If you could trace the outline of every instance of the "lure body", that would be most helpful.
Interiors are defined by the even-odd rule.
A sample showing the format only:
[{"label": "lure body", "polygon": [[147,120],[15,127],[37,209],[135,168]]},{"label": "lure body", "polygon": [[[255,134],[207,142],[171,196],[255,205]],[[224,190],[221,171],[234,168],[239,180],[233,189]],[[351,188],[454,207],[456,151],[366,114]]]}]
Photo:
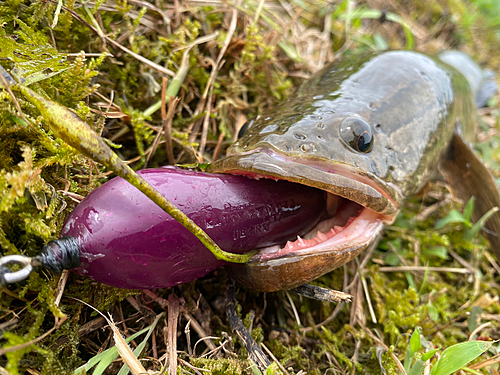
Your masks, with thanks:
[{"label": "lure body", "polygon": [[[64,224],[61,235],[74,237],[79,244],[81,265],[74,271],[98,281],[118,287],[132,289],[166,287],[190,281],[202,276],[226,263],[215,258],[198,239],[137,189],[121,178],[114,178],[94,191],[74,209]],[[138,171],[140,175],[202,228],[223,250],[239,254],[260,248],[284,243],[296,237],[297,233],[305,233],[313,227],[323,215],[326,207],[326,194],[320,190],[283,181],[262,180],[258,181],[239,176],[210,174],[171,167]]]}]

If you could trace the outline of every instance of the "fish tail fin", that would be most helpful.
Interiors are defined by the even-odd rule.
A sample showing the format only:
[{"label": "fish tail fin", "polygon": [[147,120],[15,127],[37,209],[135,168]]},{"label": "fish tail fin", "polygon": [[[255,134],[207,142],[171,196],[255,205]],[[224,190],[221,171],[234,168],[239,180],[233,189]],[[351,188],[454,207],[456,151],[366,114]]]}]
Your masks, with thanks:
[{"label": "fish tail fin", "polygon": [[442,53],[438,56],[440,60],[459,71],[466,79],[475,96],[476,107],[480,108],[485,106],[490,98],[492,98],[498,91],[498,86],[496,82],[496,76],[494,72],[488,69],[483,70],[478,64],[467,55],[459,51],[447,51]]},{"label": "fish tail fin", "polygon": [[[447,159],[441,164],[440,169],[450,187],[453,195],[466,202],[473,196],[475,197],[474,211],[472,217],[474,221],[478,220],[491,209],[495,207],[500,207],[500,198],[496,184],[491,174],[471,148],[467,145],[459,135],[455,134],[452,141]],[[491,247],[500,263],[500,212],[497,211],[490,217],[482,227],[483,233],[489,242]]]}]

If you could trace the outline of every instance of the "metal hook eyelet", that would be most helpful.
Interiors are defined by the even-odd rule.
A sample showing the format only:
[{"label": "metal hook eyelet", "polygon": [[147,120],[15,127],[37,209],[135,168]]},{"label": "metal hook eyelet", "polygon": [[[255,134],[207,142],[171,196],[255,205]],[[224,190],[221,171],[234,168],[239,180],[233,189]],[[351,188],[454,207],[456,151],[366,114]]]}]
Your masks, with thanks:
[{"label": "metal hook eyelet", "polygon": [[[5,285],[18,282],[23,280],[27,278],[33,269],[31,264],[32,258],[20,255],[8,255],[0,258],[0,285]],[[11,264],[18,264],[24,267],[17,271],[9,272],[9,269],[5,266]]]}]

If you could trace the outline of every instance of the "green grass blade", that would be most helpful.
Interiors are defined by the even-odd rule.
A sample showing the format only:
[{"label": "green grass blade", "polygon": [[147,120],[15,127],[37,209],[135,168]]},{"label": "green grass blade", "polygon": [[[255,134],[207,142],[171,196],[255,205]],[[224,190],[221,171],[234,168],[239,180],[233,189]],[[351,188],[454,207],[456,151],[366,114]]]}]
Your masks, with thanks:
[{"label": "green grass blade", "polygon": [[463,223],[467,221],[463,215],[459,212],[456,210],[451,210],[446,217],[438,221],[435,225],[435,229],[439,230],[443,228],[449,224],[456,223]]},{"label": "green grass blade", "polygon": [[408,375],[421,375],[423,372],[426,366],[426,363],[420,359],[415,362],[415,363],[408,372]]},{"label": "green grass blade", "polygon": [[404,363],[404,367],[407,373],[409,373],[410,369],[411,360],[414,354],[419,350],[421,346],[420,335],[420,331],[418,327],[417,327],[414,331],[410,338],[410,340],[408,348],[405,357]]},{"label": "green grass blade", "polygon": [[463,216],[464,216],[466,220],[470,221],[471,220],[471,216],[474,209],[475,198],[473,195],[465,205],[463,211]]},{"label": "green grass blade", "polygon": [[[104,369],[106,369],[112,361],[114,361],[118,356],[118,352],[115,346],[100,353],[92,358],[84,365],[76,369],[73,373],[75,375],[85,373],[105,359],[108,360],[108,353],[111,359],[111,353],[115,355],[109,362]],[[127,343],[133,340],[139,336],[145,333],[150,329],[147,327],[140,331],[139,331],[126,339],[125,340]],[[101,375],[102,372],[98,373],[95,369],[93,375]]]},{"label": "green grass blade", "polygon": [[[147,334],[142,341],[133,352],[136,356],[137,357],[141,354],[145,347],[152,333],[160,319],[164,314],[162,313],[156,317],[154,321],[150,326]],[[118,373],[118,375],[124,375],[128,374],[129,370],[128,366],[124,364]]]},{"label": "green grass blade", "polygon": [[448,375],[457,371],[486,351],[491,347],[494,341],[484,342],[486,341],[470,341],[454,345],[444,350],[440,358],[436,363],[431,370],[430,375]]},{"label": "green grass blade", "polygon": [[477,235],[481,228],[491,216],[499,210],[499,207],[494,207],[491,209],[486,213],[465,233],[464,237],[466,240],[470,240],[476,236],[478,236]]}]

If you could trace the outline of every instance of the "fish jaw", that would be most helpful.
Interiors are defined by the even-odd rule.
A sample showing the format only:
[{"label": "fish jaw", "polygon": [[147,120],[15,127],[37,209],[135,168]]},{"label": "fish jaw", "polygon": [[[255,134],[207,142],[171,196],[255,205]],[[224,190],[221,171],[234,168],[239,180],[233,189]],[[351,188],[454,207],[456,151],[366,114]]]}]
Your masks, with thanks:
[{"label": "fish jaw", "polygon": [[[288,242],[284,248],[272,253],[267,252],[269,248],[263,249],[249,262],[245,264],[233,264],[226,266],[229,275],[246,287],[259,291],[271,292],[293,288],[307,283],[341,266],[356,257],[371,245],[377,242],[383,226],[383,216],[363,207],[358,216],[343,228],[333,228],[325,234],[319,231],[317,235],[309,240],[300,238],[293,242]],[[303,246],[302,242],[321,240],[326,236],[328,240],[320,241],[314,246]]]},{"label": "fish jaw", "polygon": [[261,249],[247,264],[231,264],[225,267],[231,276],[244,286],[255,290],[269,292],[293,288],[311,281],[341,266],[357,256],[371,245],[377,242],[384,225],[393,222],[399,210],[398,200],[391,199],[391,193],[386,192],[382,187],[341,168],[336,168],[334,173],[303,163],[275,157],[261,152],[227,157],[211,166],[213,172],[243,175],[253,178],[282,179],[315,187],[329,192],[328,201],[329,217],[321,221],[304,237],[288,242],[282,246],[274,246]]},{"label": "fish jaw", "polygon": [[262,151],[258,149],[248,154],[232,155],[214,163],[208,171],[215,173],[225,173],[243,175],[254,179],[264,178],[278,180],[285,180],[313,187],[350,200],[388,217],[394,218],[397,214],[403,198],[397,188],[385,183],[381,180],[373,180],[342,165],[308,160],[293,159],[271,151]]}]

